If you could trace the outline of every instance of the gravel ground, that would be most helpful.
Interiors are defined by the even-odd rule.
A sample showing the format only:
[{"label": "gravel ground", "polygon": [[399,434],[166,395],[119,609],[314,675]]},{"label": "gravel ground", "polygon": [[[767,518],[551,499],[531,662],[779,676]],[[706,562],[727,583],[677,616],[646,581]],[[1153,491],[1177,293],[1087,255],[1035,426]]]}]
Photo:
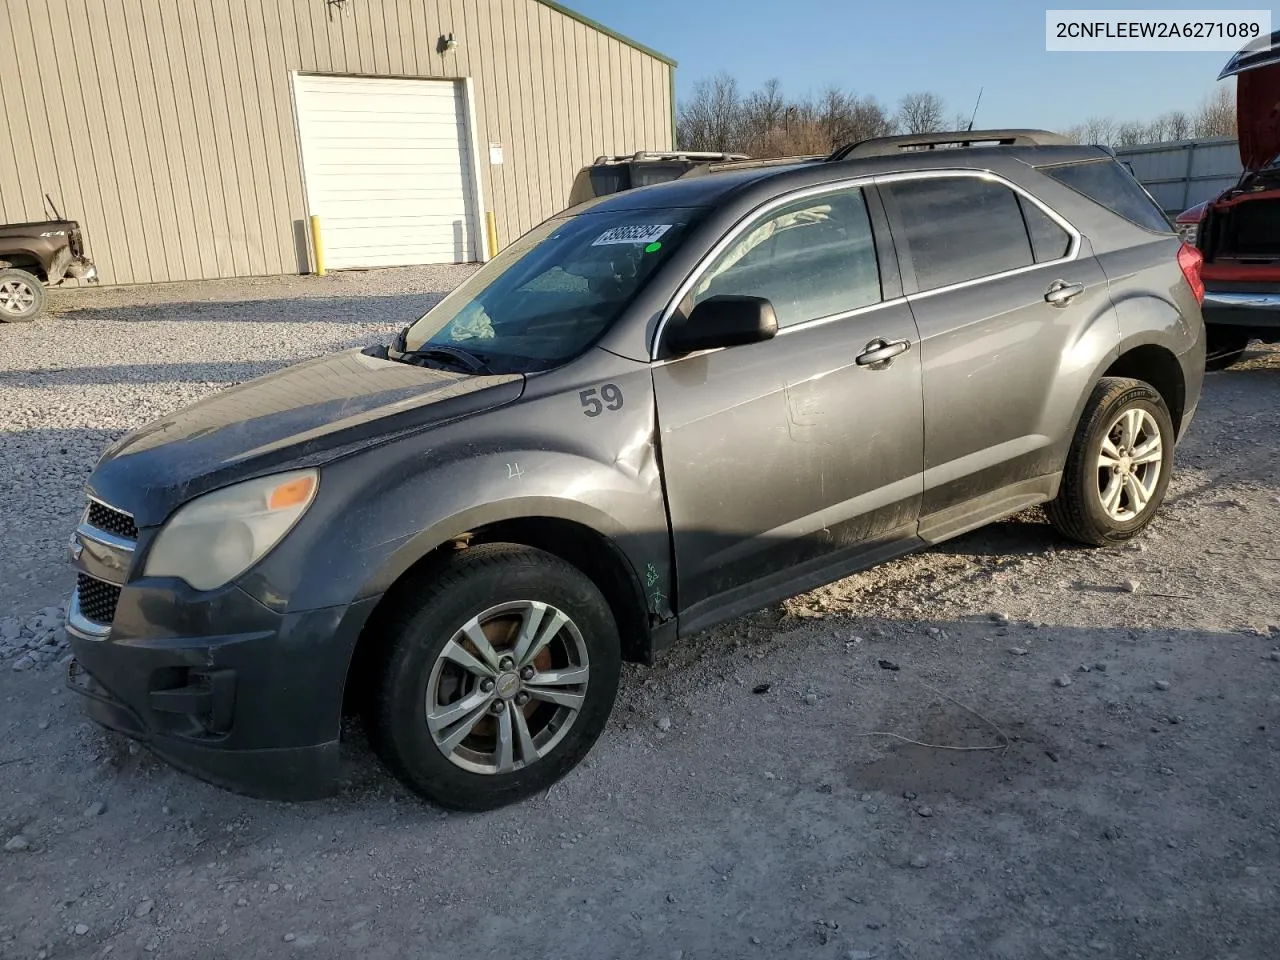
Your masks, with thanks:
[{"label": "gravel ground", "polygon": [[415,317],[462,273],[406,269],[357,275],[76,292],[58,298],[58,317],[0,331],[0,485],[6,493],[0,580],[0,754],[0,957],[493,957],[755,957],[880,958],[1273,958],[1280,935],[1280,738],[1280,351],[1257,350],[1242,367],[1212,375],[1163,511],[1143,540],[1115,553],[1066,546],[1034,511],[693,638],[650,669],[628,668],[613,721],[585,765],[538,799],[486,815],[446,814],[420,803],[382,772],[351,729],[341,793],[330,801],[290,805],[244,799],[190,779],[84,720],[57,667],[66,537],[80,510],[82,483],[100,448],[118,432],[221,387],[301,357],[374,338]]}]

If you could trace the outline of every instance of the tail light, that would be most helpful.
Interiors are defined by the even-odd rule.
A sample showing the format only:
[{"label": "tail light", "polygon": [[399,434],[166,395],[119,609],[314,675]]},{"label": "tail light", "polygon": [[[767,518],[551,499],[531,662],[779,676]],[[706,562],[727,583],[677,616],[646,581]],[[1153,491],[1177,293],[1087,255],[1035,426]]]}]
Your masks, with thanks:
[{"label": "tail light", "polygon": [[1205,288],[1201,274],[1203,256],[1198,249],[1184,242],[1178,251],[1177,260],[1180,268],[1199,304],[1203,305],[1205,297]]}]

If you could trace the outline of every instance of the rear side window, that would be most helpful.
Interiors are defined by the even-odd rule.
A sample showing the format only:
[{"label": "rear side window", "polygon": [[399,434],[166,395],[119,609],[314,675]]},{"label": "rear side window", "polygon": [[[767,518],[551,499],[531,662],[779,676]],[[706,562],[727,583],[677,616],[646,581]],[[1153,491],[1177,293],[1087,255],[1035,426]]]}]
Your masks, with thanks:
[{"label": "rear side window", "polygon": [[716,295],[747,295],[767,298],[773,305],[780,328],[849,311],[879,302],[882,297],[876,252],[865,200],[860,189],[844,189],[807,197],[771,211],[742,231],[703,273],[683,308],[686,315],[697,303]]},{"label": "rear side window", "polygon": [[1130,173],[1113,159],[1100,160],[1038,168],[1040,172],[1073,189],[1142,228],[1162,233],[1172,232],[1173,228],[1162,211]]},{"label": "rear side window", "polygon": [[1068,253],[1071,243],[1071,236],[1042,209],[1038,205],[1023,197],[1018,197],[1019,202],[1030,238],[1036,263],[1043,263],[1062,258]]},{"label": "rear side window", "polygon": [[900,181],[887,186],[900,218],[908,254],[920,292],[1033,265],[1032,248],[1017,194],[999,183],[970,177],[948,177]]}]

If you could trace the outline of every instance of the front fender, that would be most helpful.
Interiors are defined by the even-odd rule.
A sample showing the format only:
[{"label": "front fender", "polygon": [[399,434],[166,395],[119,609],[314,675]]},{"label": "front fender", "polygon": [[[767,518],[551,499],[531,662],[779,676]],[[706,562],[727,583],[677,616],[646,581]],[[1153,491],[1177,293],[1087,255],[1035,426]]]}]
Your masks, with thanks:
[{"label": "front fender", "polygon": [[350,603],[382,594],[410,567],[440,545],[481,526],[521,518],[554,518],[582,525],[609,539],[622,553],[654,609],[664,610],[673,592],[669,530],[654,440],[655,419],[651,380],[647,369],[617,358],[630,369],[605,371],[604,376],[625,394],[626,403],[610,417],[583,418],[576,381],[563,389],[529,389],[527,398],[502,408],[365,451],[323,468],[317,500],[299,525],[243,582],[242,587],[273,609],[295,611]]}]

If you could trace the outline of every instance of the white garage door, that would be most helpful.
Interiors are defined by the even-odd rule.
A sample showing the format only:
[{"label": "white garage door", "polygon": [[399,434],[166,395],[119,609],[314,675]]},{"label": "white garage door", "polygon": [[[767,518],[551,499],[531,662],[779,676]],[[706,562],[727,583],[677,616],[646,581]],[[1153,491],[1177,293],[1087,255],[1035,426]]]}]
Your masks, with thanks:
[{"label": "white garage door", "polygon": [[315,76],[298,76],[295,83],[301,148],[310,214],[319,215],[327,267],[346,268],[473,261],[481,258],[465,88],[462,82]]}]

